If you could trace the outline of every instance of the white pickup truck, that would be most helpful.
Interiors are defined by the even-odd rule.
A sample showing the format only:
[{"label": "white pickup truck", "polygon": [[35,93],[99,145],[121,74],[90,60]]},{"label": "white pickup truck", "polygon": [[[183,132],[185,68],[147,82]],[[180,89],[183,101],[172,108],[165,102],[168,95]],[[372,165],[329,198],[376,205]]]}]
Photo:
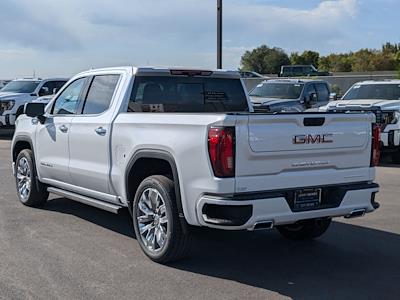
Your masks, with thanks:
[{"label": "white pickup truck", "polygon": [[23,79],[18,79],[8,82],[0,91],[0,129],[3,127],[13,127],[18,116],[22,114],[25,104],[31,102],[39,97],[54,95],[68,80],[63,78],[53,78],[43,79],[25,78]]},{"label": "white pickup truck", "polygon": [[375,182],[375,165],[379,160],[379,128],[373,125],[374,115],[353,113],[301,113],[255,114],[238,72],[122,67],[87,71],[73,77],[45,108],[41,103],[27,103],[24,114],[18,120],[12,144],[12,160],[19,199],[25,206],[43,206],[51,193],[116,213],[122,208],[128,208],[133,218],[133,224],[137,239],[144,253],[153,260],[162,263],[178,259],[184,255],[189,247],[192,227],[199,226],[230,230],[258,230],[276,227],[283,236],[292,239],[309,239],[318,237],[326,231],[333,217],[357,217],[373,211],[380,205],[374,200],[379,187]]},{"label": "white pickup truck", "polygon": [[331,102],[321,110],[325,111],[348,112],[346,111],[361,112],[373,112],[376,116],[376,123],[381,127],[381,149],[385,154],[389,154],[394,162],[400,164],[400,80],[385,80],[381,81],[369,81],[359,82],[353,85],[346,93],[341,100]]}]

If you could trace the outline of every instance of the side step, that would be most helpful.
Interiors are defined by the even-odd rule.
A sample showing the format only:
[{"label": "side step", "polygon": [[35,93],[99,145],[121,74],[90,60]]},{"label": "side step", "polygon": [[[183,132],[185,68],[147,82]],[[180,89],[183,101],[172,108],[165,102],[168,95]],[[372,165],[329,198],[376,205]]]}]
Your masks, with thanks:
[{"label": "side step", "polygon": [[52,187],[50,187],[46,190],[50,193],[52,193],[69,199],[75,201],[91,206],[107,211],[112,213],[117,214],[122,207],[117,205],[105,202],[88,197],[84,196],[71,192],[56,188]]}]

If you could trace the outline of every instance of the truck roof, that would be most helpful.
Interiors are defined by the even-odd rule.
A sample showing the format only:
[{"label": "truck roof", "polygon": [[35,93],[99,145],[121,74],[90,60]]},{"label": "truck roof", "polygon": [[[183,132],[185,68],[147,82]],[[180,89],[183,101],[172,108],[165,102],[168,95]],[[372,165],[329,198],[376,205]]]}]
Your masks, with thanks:
[{"label": "truck roof", "polygon": [[400,84],[400,80],[398,79],[387,79],[385,80],[370,80],[358,82],[354,85],[364,85],[385,84]]},{"label": "truck roof", "polygon": [[92,69],[79,74],[89,74],[93,72],[102,72],[120,70],[124,70],[130,72],[134,75],[147,76],[168,76],[173,75],[180,76],[178,75],[186,76],[191,74],[199,76],[205,76],[225,78],[234,78],[239,79],[240,75],[238,71],[228,70],[205,69],[199,68],[172,67],[156,67],[146,66],[142,67],[126,66],[119,67],[104,68],[96,69]]},{"label": "truck roof", "polygon": [[293,65],[283,65],[280,67],[306,67],[313,66],[314,68],[314,65],[310,64],[297,64]]},{"label": "truck roof", "polygon": [[292,84],[301,83],[327,83],[327,82],[323,80],[309,79],[291,79],[287,78],[289,79],[275,79],[265,80],[263,83],[267,82],[272,83],[294,83]]},{"label": "truck roof", "polygon": [[18,78],[11,81],[35,81],[33,82],[40,81],[56,80],[63,81],[68,81],[68,78],[37,78],[28,77],[26,78]]}]

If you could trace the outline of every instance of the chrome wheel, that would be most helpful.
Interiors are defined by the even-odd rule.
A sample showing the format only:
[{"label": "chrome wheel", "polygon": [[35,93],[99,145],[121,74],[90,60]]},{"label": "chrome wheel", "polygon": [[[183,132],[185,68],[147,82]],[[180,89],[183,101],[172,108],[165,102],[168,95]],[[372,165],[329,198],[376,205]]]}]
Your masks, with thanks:
[{"label": "chrome wheel", "polygon": [[22,200],[26,201],[29,197],[31,189],[31,172],[30,167],[28,161],[25,157],[22,157],[18,162],[16,175],[17,177],[17,183],[19,194]]},{"label": "chrome wheel", "polygon": [[164,200],[160,193],[155,188],[149,188],[144,190],[138,202],[137,217],[136,215],[141,240],[147,249],[154,253],[162,251],[162,250],[166,244],[169,228],[169,218]]}]

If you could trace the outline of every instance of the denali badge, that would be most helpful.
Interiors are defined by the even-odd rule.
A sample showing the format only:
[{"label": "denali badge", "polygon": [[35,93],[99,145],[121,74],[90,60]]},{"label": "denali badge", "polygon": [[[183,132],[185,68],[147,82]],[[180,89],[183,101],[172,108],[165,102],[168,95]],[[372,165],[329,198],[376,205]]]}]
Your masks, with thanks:
[{"label": "denali badge", "polygon": [[332,140],[333,134],[318,134],[316,135],[297,135],[293,137],[293,144],[318,144],[333,143],[333,138]]}]

